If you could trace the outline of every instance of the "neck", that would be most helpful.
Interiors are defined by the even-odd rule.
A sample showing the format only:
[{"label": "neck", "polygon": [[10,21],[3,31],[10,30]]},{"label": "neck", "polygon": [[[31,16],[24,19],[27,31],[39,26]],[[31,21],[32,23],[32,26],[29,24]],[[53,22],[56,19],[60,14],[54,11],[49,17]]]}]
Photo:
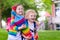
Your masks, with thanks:
[{"label": "neck", "polygon": [[34,23],[28,20],[29,25],[30,24],[32,24]]},{"label": "neck", "polygon": [[24,15],[16,14],[22,16]]}]

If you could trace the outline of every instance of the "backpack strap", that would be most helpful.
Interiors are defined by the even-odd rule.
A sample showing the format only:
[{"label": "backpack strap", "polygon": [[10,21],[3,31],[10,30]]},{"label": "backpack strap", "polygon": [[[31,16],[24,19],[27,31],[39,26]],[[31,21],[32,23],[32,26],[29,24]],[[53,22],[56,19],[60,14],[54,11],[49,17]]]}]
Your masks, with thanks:
[{"label": "backpack strap", "polygon": [[36,33],[36,22],[34,22],[34,33]]},{"label": "backpack strap", "polygon": [[35,32],[36,32],[36,22],[34,22],[34,30],[30,29],[30,31]]},{"label": "backpack strap", "polygon": [[20,35],[21,33],[21,40],[23,40],[22,31],[21,31]]},{"label": "backpack strap", "polygon": [[34,28],[36,28],[36,22],[34,22]]}]

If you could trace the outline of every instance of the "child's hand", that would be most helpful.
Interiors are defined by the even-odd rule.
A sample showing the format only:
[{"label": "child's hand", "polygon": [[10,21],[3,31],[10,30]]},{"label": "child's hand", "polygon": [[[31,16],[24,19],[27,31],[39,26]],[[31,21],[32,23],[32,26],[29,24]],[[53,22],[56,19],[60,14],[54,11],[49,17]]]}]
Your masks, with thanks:
[{"label": "child's hand", "polygon": [[22,34],[23,37],[27,39],[31,39],[33,37],[29,36],[31,37],[27,36],[24,36],[26,35]]},{"label": "child's hand", "polygon": [[38,40],[39,37],[37,32],[34,36],[35,40]]},{"label": "child's hand", "polygon": [[24,24],[20,27],[25,28],[26,28],[26,24],[25,26]]},{"label": "child's hand", "polygon": [[28,37],[27,35],[26,39],[31,39],[33,37]]},{"label": "child's hand", "polygon": [[26,28],[26,24],[25,26],[24,24],[18,28],[20,30]]}]

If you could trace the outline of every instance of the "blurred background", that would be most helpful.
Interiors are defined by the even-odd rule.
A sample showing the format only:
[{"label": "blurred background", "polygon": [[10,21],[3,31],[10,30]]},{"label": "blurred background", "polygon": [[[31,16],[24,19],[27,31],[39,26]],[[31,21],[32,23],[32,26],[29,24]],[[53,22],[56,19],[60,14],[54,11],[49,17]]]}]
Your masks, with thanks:
[{"label": "blurred background", "polygon": [[[6,29],[6,20],[8,17],[10,17],[11,14],[10,13],[11,12],[11,7],[12,7],[12,5],[16,4],[16,3],[19,3],[23,5],[25,9],[24,9],[26,11],[27,9],[34,9],[37,12],[37,18],[35,19],[40,22],[40,27],[38,29],[39,32],[41,33],[40,36],[43,36],[41,39],[41,40],[45,40],[45,37],[43,36],[43,34],[46,36],[47,35],[47,33],[44,32],[44,33],[42,33],[40,31],[45,31],[46,30],[50,31],[50,32],[53,32],[51,35],[48,33],[48,35],[50,35],[50,36],[48,36],[46,37],[46,40],[49,40],[49,38],[50,38],[50,40],[53,40],[53,38],[56,40],[59,40],[60,38],[59,37],[55,37],[55,36],[51,38],[50,38],[53,34],[57,36],[59,35],[60,31],[57,31],[57,30],[60,30],[60,0],[0,0],[0,29],[2,33],[2,29]],[[53,33],[56,32],[56,34]],[[57,35],[57,32],[58,32],[58,35]],[[1,39],[2,37],[0,37]],[[52,31],[51,31],[52,30]],[[45,33],[45,34],[44,33]],[[2,35],[2,34],[1,35]],[[45,34],[46,34],[46,35]],[[56,39],[55,38],[56,38]],[[40,39],[39,40],[40,40]]]},{"label": "blurred background", "polygon": [[17,4],[15,3],[19,3],[23,5],[25,9],[25,11],[28,9],[33,9],[37,12],[37,16],[36,20],[37,20],[41,23],[40,27],[41,25],[40,30],[59,30],[60,28],[60,23],[59,25],[60,21],[59,22],[60,18],[60,0],[46,0],[48,1],[44,0],[0,0],[0,28],[6,28],[6,19],[11,16],[10,15],[12,5]]}]

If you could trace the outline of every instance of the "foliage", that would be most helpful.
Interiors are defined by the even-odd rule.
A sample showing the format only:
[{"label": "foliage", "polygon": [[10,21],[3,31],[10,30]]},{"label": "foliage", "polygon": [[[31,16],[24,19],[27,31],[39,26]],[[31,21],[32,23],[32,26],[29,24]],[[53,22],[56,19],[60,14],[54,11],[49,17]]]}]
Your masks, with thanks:
[{"label": "foliage", "polygon": [[[24,5],[25,11],[28,9],[34,9],[38,14],[37,10],[39,10],[37,9],[35,4],[35,0],[0,0],[0,8],[3,8],[2,13],[2,18],[5,18],[9,17],[10,15],[11,7],[12,6],[17,3],[19,3],[23,5]],[[43,5],[40,9],[41,10],[45,9],[47,11],[51,14],[52,11],[51,10],[52,1],[51,0],[47,0],[46,2],[46,0],[43,0],[39,2],[42,3],[43,1],[44,4]],[[39,16],[40,15],[37,15],[37,19]],[[8,10],[8,11],[7,12],[7,10]],[[9,16],[8,16],[8,15],[9,15]]]},{"label": "foliage", "polygon": [[48,11],[51,15],[52,11],[52,7],[51,9],[52,5],[52,0],[42,0],[43,4],[44,2],[45,7],[44,7],[46,11]]},{"label": "foliage", "polygon": [[51,9],[52,5],[52,0],[42,0],[38,3],[40,4],[40,8],[38,10],[42,11],[43,10],[44,10],[50,13],[51,15],[52,11],[52,7]]},{"label": "foliage", "polygon": [[48,22],[47,17],[45,21],[44,20],[45,26],[45,30],[48,30]]},{"label": "foliage", "polygon": [[[0,8],[4,8],[4,10],[2,10],[2,18],[6,18],[10,16],[11,6],[12,6],[17,3],[19,3],[23,5],[25,9],[25,11],[28,9],[33,9],[37,12],[36,6],[34,0],[2,0],[2,2]],[[7,12],[7,10],[8,10],[8,11]]]}]

